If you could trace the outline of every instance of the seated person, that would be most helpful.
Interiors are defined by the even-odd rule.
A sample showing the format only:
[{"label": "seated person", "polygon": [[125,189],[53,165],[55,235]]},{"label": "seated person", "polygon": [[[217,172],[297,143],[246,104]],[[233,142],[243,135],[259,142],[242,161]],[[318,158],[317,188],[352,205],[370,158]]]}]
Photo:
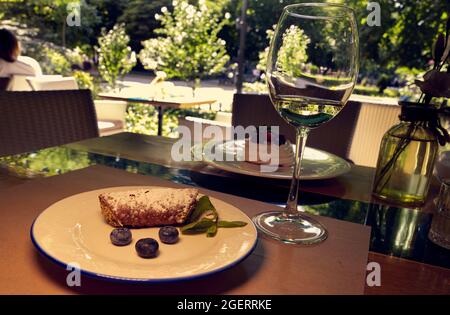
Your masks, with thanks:
[{"label": "seated person", "polygon": [[15,35],[10,31],[6,29],[0,29],[0,77],[10,77],[16,75],[37,76],[42,75],[42,71],[37,61],[32,58],[20,56],[20,44]]}]

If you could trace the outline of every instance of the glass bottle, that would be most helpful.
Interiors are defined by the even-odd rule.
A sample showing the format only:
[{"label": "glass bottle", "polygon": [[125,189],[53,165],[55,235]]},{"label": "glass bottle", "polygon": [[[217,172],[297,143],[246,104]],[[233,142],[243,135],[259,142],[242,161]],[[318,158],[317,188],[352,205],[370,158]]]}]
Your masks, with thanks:
[{"label": "glass bottle", "polygon": [[382,140],[379,153],[373,191],[373,195],[378,198],[396,204],[410,206],[420,206],[425,202],[432,177],[435,158],[436,158],[439,145],[435,134],[430,126],[430,122],[437,117],[436,109],[423,105],[403,105],[400,117],[401,122],[387,131]]},{"label": "glass bottle", "polygon": [[437,213],[434,214],[433,217],[430,230],[428,236],[431,241],[438,245],[450,250],[450,178],[442,182],[441,188],[437,202]]},{"label": "glass bottle", "polygon": [[[435,174],[441,183],[445,179],[450,179],[450,142],[447,142],[446,145],[439,147],[438,154],[435,165]],[[441,125],[450,135],[450,113],[442,113],[440,116]]]}]

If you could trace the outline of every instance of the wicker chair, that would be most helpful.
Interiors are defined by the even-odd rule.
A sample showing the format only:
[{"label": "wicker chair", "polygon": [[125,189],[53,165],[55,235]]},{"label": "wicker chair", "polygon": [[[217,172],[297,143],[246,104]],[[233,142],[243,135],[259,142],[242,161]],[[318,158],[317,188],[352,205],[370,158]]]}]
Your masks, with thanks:
[{"label": "wicker chair", "polygon": [[[344,108],[339,115],[329,122],[319,128],[312,130],[308,138],[307,146],[324,150],[342,157],[348,159],[353,136],[361,104],[358,102],[350,102]],[[268,95],[248,94],[234,94],[232,122],[233,126],[240,125],[246,127],[250,125],[258,126],[262,125],[279,126],[281,134],[285,135],[291,142],[295,143],[295,129],[284,121],[278,114],[272,104]]]},{"label": "wicker chair", "polygon": [[[127,102],[111,100],[95,100],[94,103],[98,121],[98,127],[101,136],[116,134],[124,131],[126,123],[125,122],[126,118]],[[34,91],[63,90],[73,90],[80,89],[76,81],[73,77],[64,77],[42,76],[40,77],[31,77],[27,78],[27,81]]]},{"label": "wicker chair", "polygon": [[12,155],[64,144],[98,136],[99,135],[96,118],[96,114],[90,90],[65,90],[63,91],[46,91],[16,92],[0,91],[0,156]]}]

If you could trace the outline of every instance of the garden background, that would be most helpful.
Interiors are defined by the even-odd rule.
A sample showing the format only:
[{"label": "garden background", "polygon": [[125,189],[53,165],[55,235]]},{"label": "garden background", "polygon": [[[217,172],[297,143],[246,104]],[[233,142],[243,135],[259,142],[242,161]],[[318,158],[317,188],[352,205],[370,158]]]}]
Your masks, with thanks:
[{"label": "garden background", "polygon": [[[240,30],[243,0],[84,0],[80,2],[69,0],[0,0],[0,27],[8,27],[18,35],[22,43],[24,54],[39,60],[45,74],[59,74],[75,77],[80,87],[92,89],[94,95],[101,90],[115,88],[119,81],[134,76],[151,80],[156,76],[166,80],[182,82],[196,89],[202,84],[217,85],[231,92],[236,82]],[[450,7],[450,0],[379,0],[381,11],[381,26],[367,26],[367,16],[371,11],[367,9],[368,0],[315,1],[347,4],[355,10],[359,24],[361,63],[359,81],[354,93],[369,96],[413,99],[421,93],[411,84],[432,66],[432,44],[438,32],[443,32]],[[284,6],[309,0],[248,0],[246,12],[246,40],[244,76],[244,91],[265,92],[263,68],[265,54],[271,32]],[[156,126],[155,111],[151,108],[133,104],[128,109],[127,130],[154,134]],[[164,117],[165,135],[173,135],[179,116],[187,115],[214,118],[214,111],[203,109],[188,111],[167,111]],[[81,26],[72,27],[67,26],[68,4],[80,4]],[[313,64],[325,67],[327,62],[318,56]]]}]

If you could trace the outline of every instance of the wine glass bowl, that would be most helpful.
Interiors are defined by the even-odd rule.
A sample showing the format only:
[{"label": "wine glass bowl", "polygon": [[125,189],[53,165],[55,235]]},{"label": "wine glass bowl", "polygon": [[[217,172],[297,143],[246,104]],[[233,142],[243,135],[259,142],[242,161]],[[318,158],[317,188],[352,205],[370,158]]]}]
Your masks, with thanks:
[{"label": "wine glass bowl", "polygon": [[285,211],[273,211],[260,214],[252,219],[260,231],[271,237],[288,243],[313,244],[325,240],[328,233],[322,224],[299,211],[298,206],[298,191],[302,157],[309,130],[316,128],[329,121],[337,115],[347,103],[355,85],[359,68],[359,46],[357,26],[354,11],[344,5],[319,3],[294,4],[285,7],[276,27],[271,43],[267,63],[266,77],[271,101],[280,116],[296,129],[296,150],[292,183]]}]

